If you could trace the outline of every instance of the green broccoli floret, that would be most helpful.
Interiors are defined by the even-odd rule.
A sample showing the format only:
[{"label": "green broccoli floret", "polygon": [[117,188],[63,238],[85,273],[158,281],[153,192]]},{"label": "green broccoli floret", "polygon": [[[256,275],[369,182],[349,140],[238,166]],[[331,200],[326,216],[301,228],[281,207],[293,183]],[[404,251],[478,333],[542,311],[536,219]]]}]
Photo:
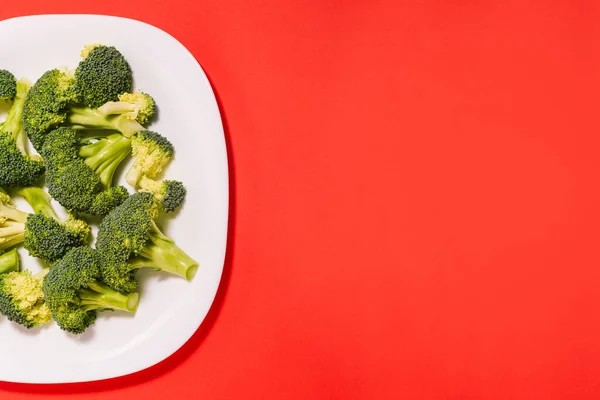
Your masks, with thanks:
[{"label": "green broccoli floret", "polygon": [[0,70],[0,102],[5,102],[12,101],[16,95],[16,87],[17,83],[16,79],[12,73],[6,70]]},{"label": "green broccoli floret", "polygon": [[30,90],[25,102],[23,112],[23,122],[25,130],[35,149],[40,152],[48,134],[57,127],[64,125],[70,125],[73,129],[82,130],[100,130],[119,131],[128,137],[145,129],[142,125],[124,115],[107,116],[94,109],[79,105],[80,93],[75,88],[77,80],[73,74],[67,71],[62,71],[54,69],[42,75]]},{"label": "green broccoli floret", "polygon": [[188,280],[192,280],[198,268],[198,263],[177,246],[174,241],[163,234],[155,223],[157,211],[153,194],[148,193],[136,193],[131,196],[121,205],[110,212],[100,224],[96,244],[96,248],[103,258],[102,273],[104,281],[110,286],[117,290],[124,292],[130,292],[138,286],[135,276],[136,270],[143,267],[152,268],[183,277]]},{"label": "green broccoli floret", "polygon": [[119,101],[115,102],[107,102],[97,109],[99,112],[105,115],[123,115],[130,119],[134,120],[143,125],[147,125],[155,114],[156,112],[156,106],[155,101],[149,94],[139,91],[135,93],[124,93],[118,96]]},{"label": "green broccoli floret", "polygon": [[159,175],[169,162],[173,161],[174,155],[174,147],[170,141],[165,137],[153,131],[143,131],[131,138],[132,154],[134,158],[134,163],[127,173],[126,178],[127,183],[136,189],[143,175],[150,178],[154,178]]},{"label": "green broccoli floret", "polygon": [[70,214],[64,219],[59,218],[52,206],[50,196],[43,189],[35,187],[17,188],[14,193],[23,197],[30,205],[35,212],[28,215],[24,228],[24,246],[31,256],[37,257],[48,262],[53,262],[63,257],[72,248],[86,245],[91,233],[90,226],[84,221],[76,218]]},{"label": "green broccoli floret", "polygon": [[83,47],[82,55],[82,59],[75,73],[76,83],[75,88],[84,105],[91,108],[97,108],[108,102],[116,101],[119,95],[131,91],[132,87],[132,73],[129,65],[123,55],[114,46],[106,46],[98,44],[94,44]]},{"label": "green broccoli floret", "polygon": [[24,326],[30,329],[50,322],[52,318],[51,313],[44,300],[44,294],[42,288],[42,283],[49,270],[46,269],[33,276],[29,270],[0,274],[0,313],[7,317],[9,320]]},{"label": "green broccoli floret", "polygon": [[0,255],[0,274],[6,273],[8,272],[19,271],[20,267],[20,259],[19,254],[17,248],[13,248],[13,249]]},{"label": "green broccoli floret", "polygon": [[125,295],[112,289],[101,282],[101,259],[96,251],[88,247],[79,247],[71,250],[60,260],[53,265],[43,284],[45,299],[54,319],[62,330],[75,334],[81,334],[89,327],[93,325],[97,316],[96,311],[115,310],[121,310],[129,312],[135,312],[139,302],[139,293]]},{"label": "green broccoli floret", "polygon": [[27,137],[23,129],[22,118],[23,105],[31,84],[27,79],[20,79],[16,86],[16,95],[13,103],[10,109],[6,120],[0,129],[0,185],[7,187],[22,186],[31,185],[39,179],[45,170],[43,161],[40,156],[28,154],[27,145]]},{"label": "green broccoli floret", "polygon": [[174,180],[157,181],[143,176],[139,182],[140,192],[151,192],[155,197],[160,210],[160,211],[168,213],[176,211],[183,203],[187,194],[187,190],[182,182]]},{"label": "green broccoli floret", "polygon": [[69,105],[73,103],[77,103],[77,96],[74,89],[75,77],[69,72],[55,69],[46,72],[35,83],[27,95],[23,110],[23,123],[25,131],[36,150],[40,150],[48,132],[58,125],[62,124],[66,121]]},{"label": "green broccoli floret", "polygon": [[80,134],[72,129],[63,127],[55,130],[49,134],[43,147],[41,153],[46,163],[46,182],[50,195],[64,207],[70,211],[88,213],[94,215],[104,215],[117,205],[122,203],[129,195],[127,189],[121,186],[112,187],[112,179],[115,171],[131,149],[130,140],[119,134],[109,136],[94,143],[89,143],[81,139]]}]

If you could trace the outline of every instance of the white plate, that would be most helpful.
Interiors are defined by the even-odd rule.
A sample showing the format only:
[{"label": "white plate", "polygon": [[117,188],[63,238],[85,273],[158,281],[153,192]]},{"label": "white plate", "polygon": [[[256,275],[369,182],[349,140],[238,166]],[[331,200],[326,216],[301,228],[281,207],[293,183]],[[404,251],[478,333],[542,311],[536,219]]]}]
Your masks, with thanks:
[{"label": "white plate", "polygon": [[[91,381],[126,375],[152,366],[174,353],[192,336],[204,319],[213,301],[221,279],[226,247],[228,212],[228,172],[225,139],[219,110],[208,80],[198,63],[182,44],[168,34],[147,24],[123,18],[87,15],[47,15],[16,18],[0,22],[0,64],[0,68],[9,70],[19,77],[25,76],[34,81],[45,71],[60,66],[76,67],[83,44],[99,42],[116,46],[127,58],[133,70],[135,89],[143,89],[155,97],[159,110],[159,119],[149,127],[168,137],[176,147],[176,159],[167,169],[165,177],[184,181],[188,189],[188,197],[180,213],[163,230],[201,264],[192,283],[161,273],[145,271],[141,279],[141,300],[137,313],[133,316],[116,313],[102,313],[93,327],[77,338],[60,330],[56,325],[31,331],[21,328],[0,317],[0,380],[27,383],[57,383]],[[24,266],[36,271],[40,266],[21,249]]]}]

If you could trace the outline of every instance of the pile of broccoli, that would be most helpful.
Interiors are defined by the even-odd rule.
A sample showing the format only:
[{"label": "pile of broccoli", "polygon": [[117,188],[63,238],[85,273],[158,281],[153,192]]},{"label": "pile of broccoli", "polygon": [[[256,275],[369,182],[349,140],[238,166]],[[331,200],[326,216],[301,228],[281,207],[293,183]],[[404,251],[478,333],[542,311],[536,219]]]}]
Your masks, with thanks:
[{"label": "pile of broccoli", "polygon": [[[122,53],[112,45],[92,44],[83,48],[78,66],[73,70],[58,68],[47,71],[33,83],[26,78],[17,79],[12,72],[0,69],[0,103],[6,103],[7,115],[0,123],[0,313],[13,322],[28,328],[44,326],[54,322],[63,330],[75,335],[81,334],[94,324],[99,313],[109,311],[136,313],[140,299],[136,274],[140,268],[148,268],[192,281],[199,264],[162,231],[157,222],[159,216],[177,211],[184,202],[188,191],[182,182],[161,177],[175,157],[175,147],[166,137],[148,128],[156,114],[156,101],[147,93],[133,90],[132,69]],[[20,247],[39,260],[44,268],[37,274],[21,266]],[[97,240],[92,244],[90,227],[98,223]],[[128,187],[117,183],[121,170]],[[127,171],[121,169],[129,159],[132,165]]]}]

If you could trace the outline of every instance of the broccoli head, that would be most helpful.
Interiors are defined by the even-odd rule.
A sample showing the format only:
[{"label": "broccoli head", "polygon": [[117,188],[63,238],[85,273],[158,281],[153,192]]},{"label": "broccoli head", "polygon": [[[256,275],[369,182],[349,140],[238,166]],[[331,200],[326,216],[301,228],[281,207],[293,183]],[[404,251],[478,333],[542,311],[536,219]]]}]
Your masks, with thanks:
[{"label": "broccoli head", "polygon": [[17,84],[16,79],[12,73],[6,70],[0,70],[0,102],[7,102],[13,100],[16,95],[16,86]]},{"label": "broccoli head", "polygon": [[139,302],[139,293],[134,293],[126,295],[112,289],[101,282],[101,265],[102,259],[96,251],[88,247],[80,247],[71,250],[60,260],[53,265],[43,284],[43,291],[45,299],[54,319],[62,330],[75,334],[80,334],[95,323],[98,311],[113,310],[120,310],[130,312],[135,312]]},{"label": "broccoli head", "polygon": [[14,193],[23,197],[33,209],[34,213],[28,215],[24,228],[24,246],[31,256],[37,257],[48,262],[53,262],[64,256],[71,248],[85,246],[90,236],[91,230],[90,226],[84,221],[76,218],[69,214],[64,220],[58,217],[51,205],[51,198],[43,189],[35,187],[17,188]]},{"label": "broccoli head", "polygon": [[157,214],[154,196],[149,193],[140,192],[132,195],[124,202],[109,213],[100,224],[97,237],[96,248],[103,258],[102,271],[104,281],[110,286],[119,291],[128,292],[134,290],[137,285],[135,271],[140,268],[147,267],[180,276],[188,280],[192,280],[198,268],[198,263],[177,246],[173,240],[162,233],[154,221]]},{"label": "broccoli head", "polygon": [[115,102],[107,102],[97,109],[99,112],[105,115],[123,115],[130,119],[134,120],[143,125],[147,125],[155,114],[156,112],[156,106],[155,101],[149,94],[139,91],[135,93],[124,93],[118,96],[119,101]]},{"label": "broccoli head", "polygon": [[132,73],[129,64],[121,53],[114,46],[106,46],[98,44],[93,44],[85,47],[82,53],[82,60],[79,64],[75,73],[76,82],[75,88],[84,105],[91,108],[97,108],[108,102],[116,101],[121,94],[132,91]]},{"label": "broccoli head", "polygon": [[25,131],[36,150],[40,150],[47,134],[50,131],[55,127],[65,122],[67,117],[67,112],[70,104],[77,103],[77,95],[74,89],[75,79],[74,75],[67,71],[63,71],[55,69],[46,72],[37,80],[29,92],[26,98],[23,109],[23,123]]},{"label": "broccoli head", "polygon": [[41,151],[47,136],[51,131],[60,126],[67,125],[79,130],[98,130],[119,131],[129,137],[145,129],[142,125],[124,115],[108,116],[101,113],[96,109],[79,105],[81,90],[76,88],[77,80],[72,72],[55,69],[43,74],[35,83],[27,95],[23,109],[23,123],[25,131],[36,150]]},{"label": "broccoli head", "polygon": [[49,269],[46,269],[36,275],[32,275],[30,271],[11,272],[4,274],[0,274],[0,313],[7,317],[9,320],[24,326],[30,329],[50,322],[52,318],[51,313],[44,300],[44,294],[42,288],[42,282]]},{"label": "broccoli head", "polygon": [[46,163],[46,182],[50,195],[64,207],[68,210],[102,216],[126,199],[129,194],[126,188],[121,186],[113,187],[112,183],[114,172],[131,151],[130,140],[119,134],[112,135],[92,143],[82,140],[78,131],[65,127],[54,130],[49,134],[43,147],[41,153]]},{"label": "broccoli head", "polygon": [[151,192],[155,197],[160,211],[168,213],[176,211],[183,203],[187,194],[187,190],[182,182],[174,180],[168,180],[160,181],[151,179],[143,176],[139,185],[139,192]]},{"label": "broccoli head", "polygon": [[44,172],[45,168],[41,157],[29,154],[27,147],[27,137],[23,128],[22,119],[23,106],[28,92],[32,84],[27,79],[20,79],[16,85],[16,94],[6,120],[0,129],[0,185],[6,187],[25,186],[30,185],[37,181]]},{"label": "broccoli head", "polygon": [[174,147],[170,141],[165,137],[153,131],[143,131],[131,138],[132,154],[134,158],[134,162],[132,166],[126,174],[126,180],[128,184],[135,188],[138,186],[142,176],[146,176],[150,178],[154,178],[159,175],[169,162],[173,161],[174,155]]},{"label": "broccoli head", "polygon": [[0,255],[0,274],[6,273],[8,272],[19,271],[20,261],[19,254],[17,248],[13,248],[13,249]]}]

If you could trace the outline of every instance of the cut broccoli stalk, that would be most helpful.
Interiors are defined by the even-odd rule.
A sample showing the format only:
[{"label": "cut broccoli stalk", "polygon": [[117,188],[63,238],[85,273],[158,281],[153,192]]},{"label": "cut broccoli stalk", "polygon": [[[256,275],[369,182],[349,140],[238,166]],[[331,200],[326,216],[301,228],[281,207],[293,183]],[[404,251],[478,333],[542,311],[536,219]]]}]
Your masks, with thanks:
[{"label": "cut broccoli stalk", "polygon": [[19,271],[20,267],[20,259],[19,254],[17,248],[15,248],[5,253],[0,255],[0,274],[5,273],[16,271]]},{"label": "cut broccoli stalk", "polygon": [[198,263],[177,246],[173,240],[163,234],[153,220],[150,230],[147,232],[148,240],[145,245],[137,255],[127,262],[131,266],[131,270],[146,267],[164,271],[182,277],[190,282],[195,275],[198,269]]},{"label": "cut broccoli stalk", "polygon": [[25,223],[27,219],[28,214],[15,208],[10,197],[4,193],[0,193],[0,253],[10,248],[23,242],[24,238]]},{"label": "cut broccoli stalk", "polygon": [[81,308],[86,311],[101,310],[120,310],[130,312],[135,312],[139,302],[139,293],[134,293],[127,295],[117,292],[106,285],[98,282],[90,284],[86,289],[78,289],[77,293],[80,299]]},{"label": "cut broccoli stalk", "polygon": [[24,198],[34,211],[34,213],[40,213],[47,217],[53,218],[58,221],[59,219],[55,211],[51,205],[51,197],[43,189],[36,187],[25,187],[21,188],[17,188],[13,190],[13,193],[20,196]]},{"label": "cut broccoli stalk", "polygon": [[124,159],[130,154],[131,148],[131,140],[120,134],[114,134],[90,144],[79,147],[79,156],[84,159],[85,163],[92,168],[99,177],[104,187],[108,188],[112,187],[114,173]]},{"label": "cut broccoli stalk", "polygon": [[119,131],[128,138],[139,132],[144,130],[145,128],[135,120],[130,119],[125,115],[109,116],[101,114],[98,110],[84,107],[71,107],[67,116],[66,122],[71,125],[77,128],[92,129]]}]

